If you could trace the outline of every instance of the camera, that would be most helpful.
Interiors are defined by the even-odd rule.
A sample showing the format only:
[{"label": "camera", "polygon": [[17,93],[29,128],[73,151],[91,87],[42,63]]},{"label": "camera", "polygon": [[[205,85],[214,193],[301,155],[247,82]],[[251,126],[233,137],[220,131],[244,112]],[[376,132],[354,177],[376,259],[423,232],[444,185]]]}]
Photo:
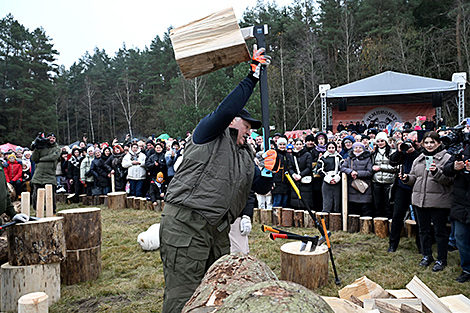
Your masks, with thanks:
[{"label": "camera", "polygon": [[409,149],[414,147],[413,142],[412,140],[408,139],[407,140],[401,143],[400,146],[400,150],[405,153],[409,150]]},{"label": "camera", "polygon": [[46,138],[45,137],[44,133],[40,132],[39,132],[37,136],[33,141],[31,145],[31,150],[34,150],[46,148],[49,146],[49,140]]},{"label": "camera", "polygon": [[443,144],[449,153],[456,156],[457,158],[461,157],[461,153],[462,153],[466,145],[470,144],[470,133],[464,133],[465,125],[459,125],[452,128],[449,128],[450,132],[446,135],[440,137]]}]

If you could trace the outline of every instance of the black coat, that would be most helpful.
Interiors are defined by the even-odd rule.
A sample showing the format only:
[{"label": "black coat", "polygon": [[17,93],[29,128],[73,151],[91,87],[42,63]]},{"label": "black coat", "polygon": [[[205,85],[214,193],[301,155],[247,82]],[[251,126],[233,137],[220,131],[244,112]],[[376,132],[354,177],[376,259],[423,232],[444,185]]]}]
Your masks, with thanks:
[{"label": "black coat", "polygon": [[285,150],[283,151],[276,149],[277,154],[280,158],[280,167],[278,172],[274,174],[274,182],[273,187],[272,194],[286,194],[289,192],[290,188],[289,182],[287,180],[284,173],[289,170],[290,164],[289,160],[289,156]]},{"label": "black coat", "polygon": [[[162,172],[165,178],[167,178],[167,168],[165,156],[165,152],[163,151],[159,153],[156,152],[146,159],[145,165],[147,169],[150,174],[150,177],[155,178],[159,172]],[[158,166],[154,164],[157,162]]]},{"label": "black coat", "polygon": [[[470,224],[470,173],[466,173],[465,168],[457,172],[454,168],[454,162],[457,160],[455,155],[448,160],[448,162],[444,165],[443,172],[446,176],[454,176],[454,182],[452,195],[453,195],[451,208],[450,213],[450,219],[456,220],[460,222]],[[470,145],[467,145],[463,153],[463,161],[470,159]]]},{"label": "black coat", "polygon": [[123,168],[122,165],[122,160],[125,155],[125,153],[120,153],[122,154],[114,154],[110,156],[106,162],[107,165],[111,167],[112,170],[114,170],[115,188],[116,191],[125,191],[125,187],[127,182],[127,169]]},{"label": "black coat", "polygon": [[102,157],[94,159],[91,164],[90,171],[94,177],[95,186],[103,188],[112,186],[111,185],[110,178],[109,179],[108,175],[111,171],[112,170],[110,166],[106,164],[107,157],[105,160],[102,155]]},{"label": "black coat", "polygon": [[[289,172],[291,175],[295,173],[299,174],[295,165],[294,158],[296,158],[300,173],[301,177],[312,176],[312,157],[310,153],[305,148],[298,152],[294,152],[291,158],[291,166]],[[311,209],[313,206],[313,182],[308,184],[301,183],[300,181],[295,181],[298,188],[302,197]],[[298,208],[305,208],[301,201],[298,197],[295,191],[291,187],[291,206]]]}]

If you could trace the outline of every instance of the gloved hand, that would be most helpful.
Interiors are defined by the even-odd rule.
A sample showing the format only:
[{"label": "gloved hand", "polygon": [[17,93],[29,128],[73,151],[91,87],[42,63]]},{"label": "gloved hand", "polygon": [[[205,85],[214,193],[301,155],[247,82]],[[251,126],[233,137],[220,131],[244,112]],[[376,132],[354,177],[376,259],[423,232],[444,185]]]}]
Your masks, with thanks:
[{"label": "gloved hand", "polygon": [[263,54],[265,52],[265,48],[260,48],[258,51],[256,43],[253,47],[253,52],[250,75],[251,73],[253,77],[259,79],[261,72],[261,68],[264,64],[265,67],[269,66],[269,65],[271,61],[271,57]]},{"label": "gloved hand", "polygon": [[280,165],[280,160],[275,150],[269,150],[261,154],[258,154],[258,158],[260,158],[259,166],[275,173],[277,173],[279,169]]},{"label": "gloved hand", "polygon": [[16,214],[12,219],[12,221],[15,221],[23,223],[24,222],[28,222],[29,220],[29,216],[25,214],[21,213],[20,214]]},{"label": "gloved hand", "polygon": [[250,217],[246,215],[243,215],[240,221],[240,227],[241,235],[244,236],[248,236],[252,229],[252,226]]}]

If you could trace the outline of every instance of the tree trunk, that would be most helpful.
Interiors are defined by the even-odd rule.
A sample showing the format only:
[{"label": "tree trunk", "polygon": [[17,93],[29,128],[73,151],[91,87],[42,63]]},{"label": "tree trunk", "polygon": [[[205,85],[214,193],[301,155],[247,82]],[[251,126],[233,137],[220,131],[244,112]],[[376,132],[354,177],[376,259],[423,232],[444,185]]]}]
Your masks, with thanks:
[{"label": "tree trunk", "polygon": [[389,235],[388,218],[378,217],[376,218],[374,218],[374,230],[376,235],[381,238],[387,238]]},{"label": "tree trunk", "polygon": [[373,218],[368,216],[363,216],[365,217],[360,217],[360,232],[363,234],[371,234],[374,232],[373,229]]},{"label": "tree trunk", "polygon": [[332,231],[337,231],[342,230],[342,214],[340,213],[330,213],[329,218],[329,230]]},{"label": "tree trunk", "polygon": [[[108,207],[111,209],[123,209],[127,207],[125,206],[129,207],[130,202],[128,203],[127,204],[128,200],[131,201],[130,199],[126,199],[126,192],[116,192],[112,193],[108,193]],[[133,205],[133,201],[132,202],[132,207]],[[132,198],[132,200],[136,199]]]},{"label": "tree trunk", "polygon": [[350,234],[351,233],[359,232],[359,221],[360,215],[351,214],[349,215],[348,216],[348,225],[347,230]]},{"label": "tree trunk", "polygon": [[215,312],[222,304],[226,298],[239,289],[244,289],[259,282],[270,281],[277,281],[277,277],[266,264],[249,255],[238,254],[224,255],[211,266],[205,275],[201,283],[183,309],[181,313],[198,312]]}]

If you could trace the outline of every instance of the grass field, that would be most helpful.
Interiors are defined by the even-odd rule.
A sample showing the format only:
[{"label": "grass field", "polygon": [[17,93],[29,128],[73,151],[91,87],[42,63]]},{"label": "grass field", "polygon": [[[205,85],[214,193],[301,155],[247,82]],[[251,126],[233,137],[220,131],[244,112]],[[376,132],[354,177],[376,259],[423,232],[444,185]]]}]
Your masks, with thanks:
[{"label": "grass field", "polygon": [[[111,210],[101,205],[102,213],[102,274],[97,280],[70,286],[61,286],[61,300],[50,308],[50,313],[70,312],[160,312],[162,306],[164,282],[162,266],[159,251],[147,252],[143,251],[137,241],[138,234],[160,220],[160,213],[148,211],[138,211],[129,209],[119,210]],[[334,232],[331,239],[338,273],[342,283],[341,287],[335,286],[333,272],[330,265],[329,284],[315,291],[321,295],[337,297],[340,288],[365,275],[386,289],[402,289],[416,275],[439,296],[453,295],[461,293],[470,298],[470,283],[458,284],[455,279],[461,272],[458,252],[449,253],[448,265],[443,272],[433,273],[430,268],[422,268],[417,265],[421,258],[412,239],[403,238],[396,253],[387,253],[388,240],[380,239],[374,235],[351,234],[343,232]],[[271,241],[266,233],[261,232],[261,226],[255,223],[250,238],[251,254],[269,265],[278,277],[280,277],[280,247],[286,240]],[[290,232],[317,235],[318,231],[314,229],[289,228]],[[59,209],[72,208],[77,205],[59,206]]]}]

